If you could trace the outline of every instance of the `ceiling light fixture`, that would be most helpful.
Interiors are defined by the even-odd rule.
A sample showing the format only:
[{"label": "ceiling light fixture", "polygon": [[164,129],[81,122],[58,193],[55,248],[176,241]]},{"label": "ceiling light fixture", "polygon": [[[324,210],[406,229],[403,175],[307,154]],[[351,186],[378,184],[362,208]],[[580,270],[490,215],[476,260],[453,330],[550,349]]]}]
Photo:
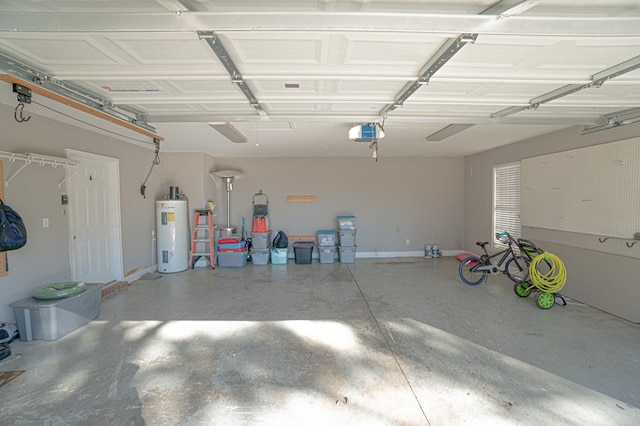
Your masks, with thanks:
[{"label": "ceiling light fixture", "polygon": [[450,124],[426,137],[425,139],[432,142],[441,141],[447,138],[474,126],[476,124]]},{"label": "ceiling light fixture", "polygon": [[231,124],[227,122],[210,122],[209,125],[232,142],[237,143],[246,143],[248,139],[244,135]]}]

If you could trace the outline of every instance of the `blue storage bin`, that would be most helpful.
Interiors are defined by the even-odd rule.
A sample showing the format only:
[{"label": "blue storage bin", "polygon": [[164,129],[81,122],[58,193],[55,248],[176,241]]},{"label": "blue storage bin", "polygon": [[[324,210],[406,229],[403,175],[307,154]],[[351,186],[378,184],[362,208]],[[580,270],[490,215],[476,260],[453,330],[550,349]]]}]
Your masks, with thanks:
[{"label": "blue storage bin", "polygon": [[271,263],[275,265],[276,264],[287,264],[288,258],[288,248],[275,248],[275,247],[270,250],[271,258]]}]

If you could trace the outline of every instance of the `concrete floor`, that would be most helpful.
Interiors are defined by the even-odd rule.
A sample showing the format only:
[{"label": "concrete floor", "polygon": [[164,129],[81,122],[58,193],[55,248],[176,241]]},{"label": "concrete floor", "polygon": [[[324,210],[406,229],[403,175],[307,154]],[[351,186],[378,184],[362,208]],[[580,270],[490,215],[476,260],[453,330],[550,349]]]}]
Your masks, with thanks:
[{"label": "concrete floor", "polygon": [[0,371],[27,370],[0,391],[0,424],[23,425],[418,425],[639,425],[640,417],[640,327],[574,301],[542,311],[531,298],[517,298],[507,277],[492,276],[481,286],[471,287],[460,282],[455,258],[402,258],[398,259],[357,259],[355,264],[274,265],[245,267],[241,269],[198,269],[133,283],[125,290],[103,299],[100,318],[55,341],[12,342],[12,357],[0,363]]}]

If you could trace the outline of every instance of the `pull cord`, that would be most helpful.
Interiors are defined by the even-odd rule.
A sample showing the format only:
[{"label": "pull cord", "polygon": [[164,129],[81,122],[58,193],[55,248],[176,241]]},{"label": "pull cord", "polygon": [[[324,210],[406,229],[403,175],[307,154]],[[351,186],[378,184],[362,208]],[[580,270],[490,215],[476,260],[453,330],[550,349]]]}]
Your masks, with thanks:
[{"label": "pull cord", "polygon": [[158,139],[154,139],[155,149],[155,155],[150,169],[142,185],[141,186],[140,191],[143,198],[146,198],[145,194],[146,188],[146,183],[150,176],[154,167],[160,164],[160,158],[159,154],[160,148],[160,142]]}]

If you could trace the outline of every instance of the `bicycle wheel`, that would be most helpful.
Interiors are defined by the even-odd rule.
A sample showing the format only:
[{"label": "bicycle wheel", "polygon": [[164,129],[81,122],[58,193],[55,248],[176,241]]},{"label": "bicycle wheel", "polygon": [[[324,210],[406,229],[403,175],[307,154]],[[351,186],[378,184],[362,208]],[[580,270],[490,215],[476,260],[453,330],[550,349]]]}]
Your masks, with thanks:
[{"label": "bicycle wheel", "polygon": [[479,285],[486,280],[487,275],[487,271],[477,271],[477,268],[482,265],[481,261],[478,257],[474,256],[468,256],[461,261],[459,265],[459,275],[462,281],[467,284],[471,286]]},{"label": "bicycle wheel", "polygon": [[505,273],[509,279],[515,283],[519,283],[523,281],[528,273],[529,261],[530,260],[523,256],[516,256],[510,258],[505,265]]}]

